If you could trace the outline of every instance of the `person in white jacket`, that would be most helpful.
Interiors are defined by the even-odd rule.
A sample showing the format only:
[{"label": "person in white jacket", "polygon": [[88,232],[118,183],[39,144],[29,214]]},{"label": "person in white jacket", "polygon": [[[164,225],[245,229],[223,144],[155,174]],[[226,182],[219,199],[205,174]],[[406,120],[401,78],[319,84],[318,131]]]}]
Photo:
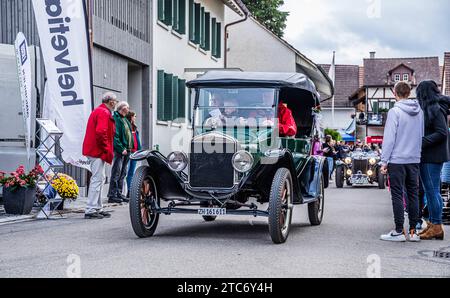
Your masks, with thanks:
[{"label": "person in white jacket", "polygon": [[405,82],[398,82],[394,90],[397,102],[392,110],[390,110],[385,128],[382,157],[382,171],[389,174],[390,185],[392,197],[395,223],[395,230],[385,235],[381,235],[381,240],[397,242],[403,242],[407,241],[406,234],[404,230],[404,194],[406,193],[410,229],[409,232],[409,240],[415,242],[420,241],[420,238],[416,230],[416,226],[419,221],[419,183],[420,167],[422,147],[422,141],[424,134],[424,115],[419,103],[417,100],[409,99],[411,92],[411,88],[409,84]]}]

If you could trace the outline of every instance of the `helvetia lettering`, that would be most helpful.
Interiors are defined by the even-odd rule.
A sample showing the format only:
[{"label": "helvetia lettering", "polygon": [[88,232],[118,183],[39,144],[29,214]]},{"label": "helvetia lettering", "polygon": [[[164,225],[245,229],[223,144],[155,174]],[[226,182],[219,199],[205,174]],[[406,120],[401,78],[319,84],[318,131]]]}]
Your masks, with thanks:
[{"label": "helvetia lettering", "polygon": [[51,47],[58,53],[55,53],[55,61],[61,65],[57,68],[58,78],[58,84],[61,90],[60,94],[63,100],[63,105],[66,106],[84,105],[84,100],[79,98],[77,92],[73,90],[76,83],[76,75],[79,71],[78,66],[73,66],[70,57],[70,52],[68,46],[68,40],[64,35],[68,32],[70,32],[70,24],[71,20],[69,17],[63,18],[61,16],[63,9],[62,9],[60,0],[45,0],[46,8],[46,12],[49,17],[48,22],[50,26],[49,32],[54,35],[51,40]]}]

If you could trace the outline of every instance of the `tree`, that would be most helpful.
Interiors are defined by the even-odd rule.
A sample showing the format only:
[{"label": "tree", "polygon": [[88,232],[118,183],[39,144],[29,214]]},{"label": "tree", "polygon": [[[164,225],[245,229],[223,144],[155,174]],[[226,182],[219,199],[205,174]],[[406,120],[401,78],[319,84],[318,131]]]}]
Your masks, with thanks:
[{"label": "tree", "polygon": [[333,129],[328,128],[326,129],[325,130],[325,135],[329,135],[332,136],[333,140],[337,141],[341,141],[342,140],[342,136],[341,135],[338,131]]},{"label": "tree", "polygon": [[283,37],[286,26],[287,18],[289,16],[289,12],[283,12],[278,9],[284,4],[284,0],[242,0],[255,18],[275,34],[280,37]]}]

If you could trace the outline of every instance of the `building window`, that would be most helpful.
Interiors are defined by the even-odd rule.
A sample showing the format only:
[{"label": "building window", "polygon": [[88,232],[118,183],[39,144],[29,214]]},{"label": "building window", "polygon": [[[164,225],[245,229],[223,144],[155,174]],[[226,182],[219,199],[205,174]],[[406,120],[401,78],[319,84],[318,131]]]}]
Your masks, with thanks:
[{"label": "building window", "polygon": [[401,79],[401,75],[399,74],[395,74],[394,79],[395,82],[400,82]]},{"label": "building window", "polygon": [[216,18],[212,18],[212,24],[211,28],[212,32],[212,55],[217,58],[221,58],[221,37],[222,39],[221,30],[221,23],[217,22]]},{"label": "building window", "polygon": [[199,45],[201,49],[207,51],[211,51],[211,39],[212,33],[214,37],[214,28],[211,23],[211,14],[203,7],[199,4],[194,2],[194,0],[189,0],[189,40],[193,43]]},{"label": "building window", "polygon": [[186,116],[186,81],[175,76],[171,74],[166,73],[162,70],[158,70],[157,77],[157,121],[174,121],[178,119],[184,119]]},{"label": "building window", "polygon": [[186,12],[186,0],[158,0],[158,20],[162,22],[168,26],[172,26],[173,30],[181,34],[185,34]]},{"label": "building window", "polygon": [[408,82],[409,80],[409,74],[403,74],[403,81]]}]

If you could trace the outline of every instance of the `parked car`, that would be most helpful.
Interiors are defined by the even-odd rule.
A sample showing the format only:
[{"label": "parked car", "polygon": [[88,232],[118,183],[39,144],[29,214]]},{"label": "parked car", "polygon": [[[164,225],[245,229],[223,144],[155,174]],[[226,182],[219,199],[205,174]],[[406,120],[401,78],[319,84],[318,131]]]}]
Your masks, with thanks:
[{"label": "parked car", "polygon": [[[328,185],[328,168],[325,158],[311,155],[311,145],[313,137],[317,132],[315,110],[320,104],[319,95],[313,82],[304,74],[274,73],[257,73],[212,71],[187,84],[193,94],[193,133],[189,152],[173,152],[166,156],[157,151],[144,150],[131,155],[132,160],[146,160],[148,164],[138,169],[132,183],[130,208],[131,224],[138,237],[150,237],[154,235],[161,214],[169,215],[177,213],[201,215],[207,221],[214,221],[218,216],[235,215],[268,217],[270,235],[274,243],[284,243],[289,236],[294,205],[308,204],[309,218],[311,225],[321,225],[324,214],[325,189]],[[291,138],[278,136],[277,124],[278,103],[282,100],[292,110],[298,129],[297,135]],[[168,202],[168,207],[161,207],[161,201]]]},{"label": "parked car", "polygon": [[366,152],[360,149],[356,149],[354,152],[352,152],[342,160],[337,161],[336,170],[336,184],[337,188],[343,188],[345,183],[349,186],[359,186],[377,183],[380,189],[385,189],[387,180],[386,175],[381,172],[381,163],[379,154],[372,151]]}]

